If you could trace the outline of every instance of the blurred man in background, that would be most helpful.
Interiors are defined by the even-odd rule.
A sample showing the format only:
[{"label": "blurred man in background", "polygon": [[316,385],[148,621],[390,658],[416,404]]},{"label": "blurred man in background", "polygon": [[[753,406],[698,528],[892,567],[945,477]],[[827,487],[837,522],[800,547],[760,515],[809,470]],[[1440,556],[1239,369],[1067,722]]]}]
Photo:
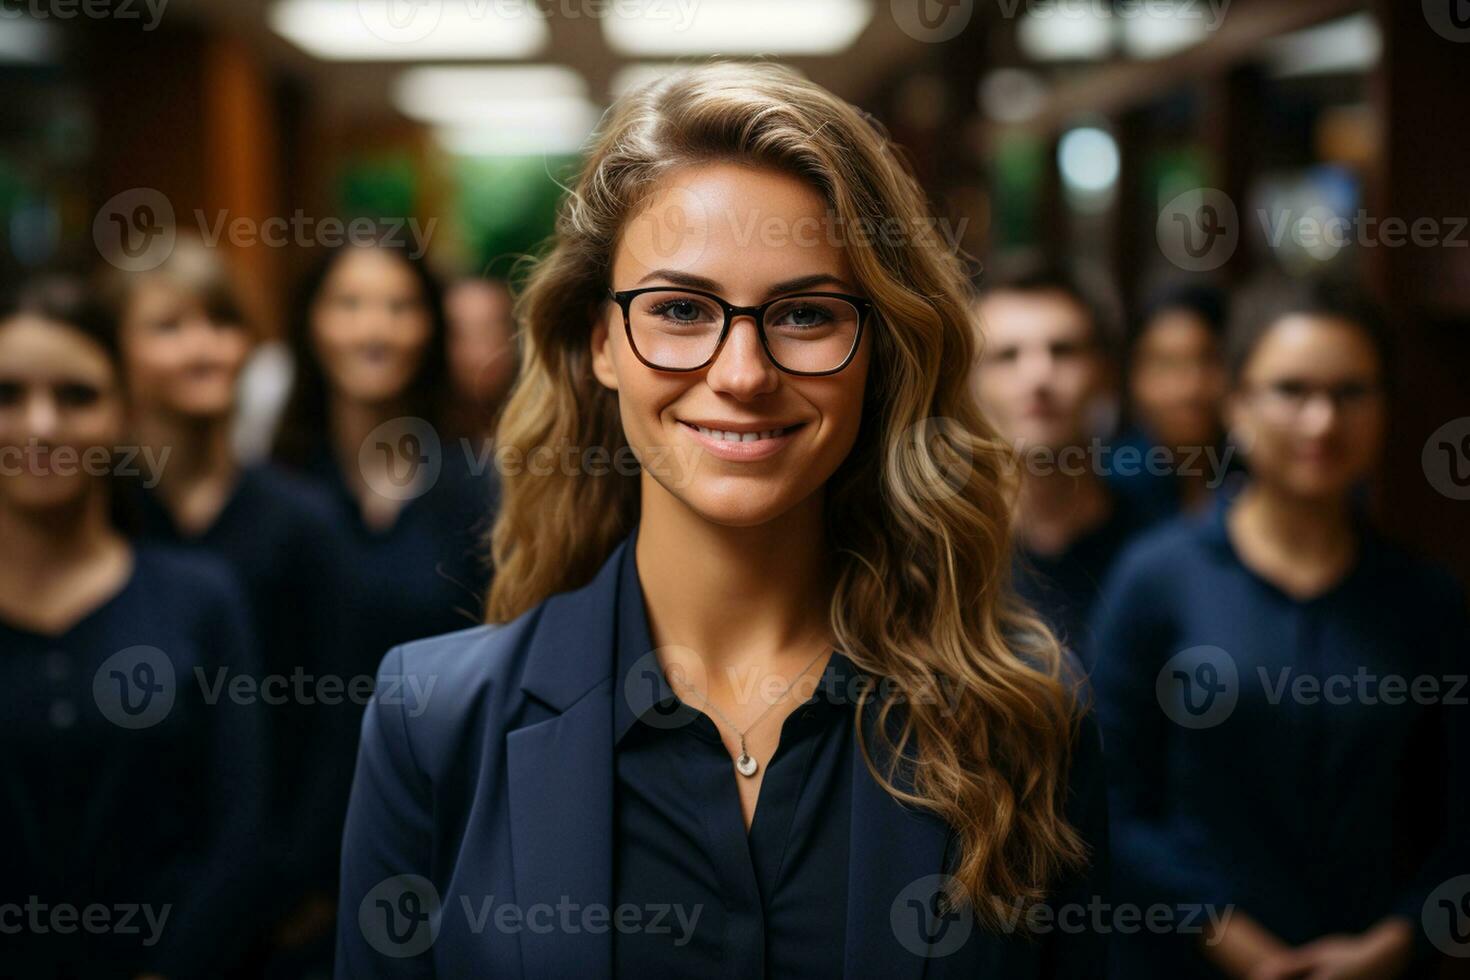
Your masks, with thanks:
[{"label": "blurred man in background", "polygon": [[1141,525],[1141,519],[1102,479],[1107,460],[1101,441],[1101,423],[1114,391],[1116,371],[1099,318],[1082,290],[1063,273],[1045,270],[990,285],[980,295],[975,307],[983,346],[973,374],[976,393],[983,411],[1017,450],[1022,467],[1017,507],[1015,576],[1019,591],[1078,654],[1087,660],[1085,624],[1102,579],[1123,544]]}]

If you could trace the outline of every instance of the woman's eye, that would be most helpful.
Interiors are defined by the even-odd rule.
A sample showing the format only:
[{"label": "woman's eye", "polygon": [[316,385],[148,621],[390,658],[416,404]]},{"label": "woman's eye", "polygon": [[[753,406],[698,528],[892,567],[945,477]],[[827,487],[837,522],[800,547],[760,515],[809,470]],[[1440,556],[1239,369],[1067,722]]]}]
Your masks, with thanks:
[{"label": "woman's eye", "polygon": [[786,315],[794,326],[811,326],[818,325],[824,322],[826,317],[825,311],[815,307],[798,307],[791,310]]},{"label": "woman's eye", "polygon": [[20,403],[22,395],[22,386],[18,383],[10,381],[0,381],[0,407],[10,407]]},{"label": "woman's eye", "polygon": [[77,383],[67,383],[59,386],[56,391],[56,397],[59,403],[68,407],[83,407],[93,404],[99,400],[101,393],[95,386]]},{"label": "woman's eye", "polygon": [[666,302],[657,306],[654,311],[658,315],[666,315],[673,319],[687,322],[691,322],[699,316],[699,311],[693,302],[680,300]]}]

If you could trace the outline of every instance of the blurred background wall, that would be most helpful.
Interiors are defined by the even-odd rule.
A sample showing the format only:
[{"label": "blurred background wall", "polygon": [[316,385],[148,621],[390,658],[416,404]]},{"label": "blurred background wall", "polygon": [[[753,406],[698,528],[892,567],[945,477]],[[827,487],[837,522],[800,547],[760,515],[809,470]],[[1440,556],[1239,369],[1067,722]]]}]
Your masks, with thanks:
[{"label": "blurred background wall", "polygon": [[291,282],[307,260],[360,216],[397,220],[444,273],[506,272],[550,232],[555,205],[599,114],[619,92],[683,59],[766,56],[789,64],[872,113],[890,130],[930,194],[942,228],[983,269],[1043,258],[1066,262],[1108,298],[1121,324],[1156,285],[1190,277],[1232,285],[1271,268],[1298,276],[1330,271],[1363,279],[1387,306],[1401,342],[1394,429],[1375,504],[1388,530],[1470,575],[1470,490],[1457,479],[1470,468],[1470,448],[1436,434],[1470,412],[1470,132],[1462,104],[1470,74],[1470,5],[1458,0],[587,0],[0,0],[0,277],[17,277],[43,265],[92,263],[176,226],[230,251],[266,333],[279,333]]}]

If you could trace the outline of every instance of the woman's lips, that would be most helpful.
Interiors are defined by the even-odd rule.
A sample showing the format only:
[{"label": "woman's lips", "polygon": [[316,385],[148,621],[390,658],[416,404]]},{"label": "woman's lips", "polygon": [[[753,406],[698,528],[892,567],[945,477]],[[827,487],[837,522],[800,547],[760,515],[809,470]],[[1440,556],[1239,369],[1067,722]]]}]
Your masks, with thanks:
[{"label": "woman's lips", "polygon": [[680,425],[700,446],[717,458],[733,461],[752,461],[766,458],[779,451],[790,442],[795,432],[806,423],[800,423],[775,429],[751,433],[739,433],[740,439],[736,441],[721,431],[680,420]]}]

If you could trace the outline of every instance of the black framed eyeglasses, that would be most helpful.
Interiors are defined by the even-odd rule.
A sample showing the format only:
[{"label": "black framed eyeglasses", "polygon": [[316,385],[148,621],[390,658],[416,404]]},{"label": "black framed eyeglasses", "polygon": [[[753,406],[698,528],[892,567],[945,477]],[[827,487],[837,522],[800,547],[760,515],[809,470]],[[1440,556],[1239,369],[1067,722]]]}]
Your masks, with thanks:
[{"label": "black framed eyeglasses", "polygon": [[663,372],[691,372],[707,367],[719,353],[737,316],[753,317],[763,349],[776,368],[790,374],[804,376],[832,375],[844,369],[854,357],[873,304],[865,298],[832,292],[810,292],[779,297],[755,307],[734,306],[716,294],[697,289],[655,286],[607,293],[622,309],[626,332],[633,352],[644,365]]}]

